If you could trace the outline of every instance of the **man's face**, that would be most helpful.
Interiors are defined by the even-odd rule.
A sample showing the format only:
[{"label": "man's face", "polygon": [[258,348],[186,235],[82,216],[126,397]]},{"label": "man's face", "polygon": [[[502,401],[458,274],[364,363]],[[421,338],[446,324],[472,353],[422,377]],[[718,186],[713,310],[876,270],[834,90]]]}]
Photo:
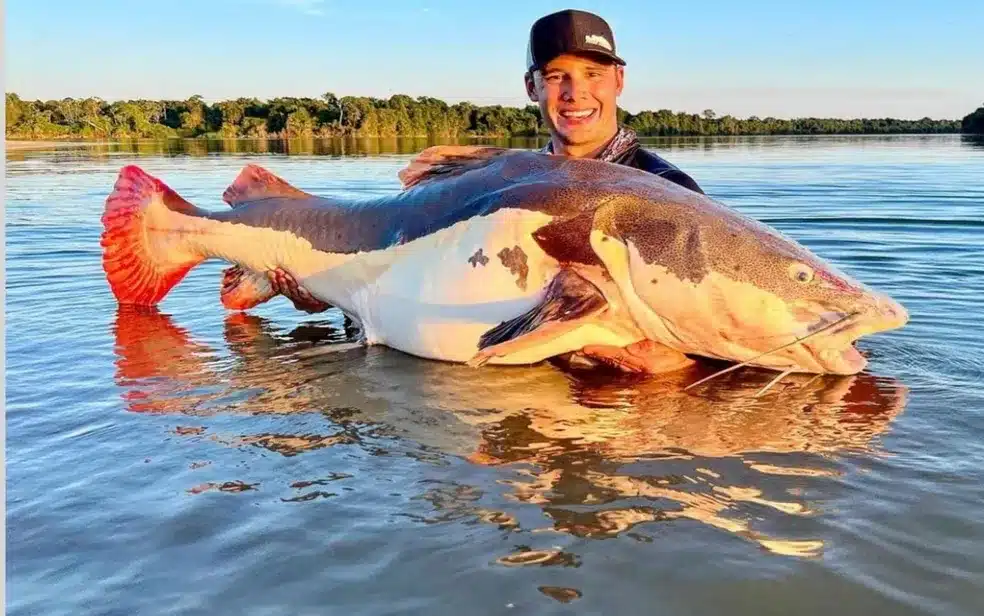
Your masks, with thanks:
[{"label": "man's face", "polygon": [[543,117],[549,128],[567,145],[585,145],[608,140],[617,130],[617,98],[622,92],[624,74],[622,66],[576,55],[561,55],[551,61],[541,70],[526,78],[527,91],[531,101],[538,103]]}]

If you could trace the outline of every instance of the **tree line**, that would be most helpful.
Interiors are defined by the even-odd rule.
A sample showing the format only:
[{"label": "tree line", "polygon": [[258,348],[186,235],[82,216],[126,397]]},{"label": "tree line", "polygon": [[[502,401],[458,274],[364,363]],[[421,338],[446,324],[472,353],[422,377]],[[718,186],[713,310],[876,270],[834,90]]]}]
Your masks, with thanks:
[{"label": "tree line", "polygon": [[984,135],[984,103],[978,109],[964,117],[962,120],[962,132],[973,134]]},{"label": "tree line", "polygon": [[[498,105],[479,106],[469,102],[451,104],[436,98],[423,96],[414,98],[400,93],[387,98],[336,95],[329,92],[318,98],[281,97],[268,100],[241,98],[209,104],[198,94],[185,100],[125,100],[110,102],[97,98],[25,101],[13,93],[6,93],[6,138],[11,139],[97,139],[199,137],[222,138],[365,137],[530,137],[548,133],[537,106],[514,107]],[[908,120],[889,118],[800,118],[792,119],[720,116],[708,109],[699,114],[663,109],[632,114],[619,108],[619,121],[644,136],[947,133],[972,132],[975,126],[984,133],[984,106],[972,120],[930,119]]]}]

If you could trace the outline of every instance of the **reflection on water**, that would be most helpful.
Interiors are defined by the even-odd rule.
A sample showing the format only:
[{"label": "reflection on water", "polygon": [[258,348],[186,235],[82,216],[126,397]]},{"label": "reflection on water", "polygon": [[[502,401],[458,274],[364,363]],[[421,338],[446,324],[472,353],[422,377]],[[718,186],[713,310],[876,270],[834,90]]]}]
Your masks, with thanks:
[{"label": "reflection on water", "polygon": [[[754,395],[773,375],[753,370],[733,372],[687,393],[681,387],[717,368],[701,365],[687,371],[648,379],[597,373],[568,373],[551,366],[480,369],[415,359],[387,349],[354,347],[350,342],[356,334],[327,319],[285,332],[257,315],[229,314],[224,325],[225,348],[210,348],[156,309],[120,309],[115,320],[116,378],[129,411],[203,417],[216,415],[317,414],[325,418],[324,432],[296,434],[221,434],[183,425],[179,435],[229,447],[257,447],[286,456],[339,445],[383,451],[397,446],[426,461],[450,455],[485,468],[501,467],[512,471],[498,480],[512,503],[539,508],[552,531],[583,537],[610,537],[631,531],[643,523],[688,519],[741,536],[777,553],[811,557],[821,552],[823,540],[807,537],[783,538],[755,528],[772,526],[769,516],[810,516],[816,513],[802,491],[803,482],[837,477],[837,463],[829,455],[853,452],[877,453],[874,440],[905,407],[907,390],[900,382],[867,374],[845,377],[790,376],[761,397]],[[456,481],[432,485],[418,497],[434,510],[415,519],[432,523],[466,516],[513,531],[522,528],[515,515],[478,504],[484,490]],[[522,549],[503,558],[500,564],[571,564],[574,555]],[[338,476],[312,481],[291,481],[291,487],[312,488],[288,500],[296,502],[337,496],[329,486]],[[250,490],[247,478],[232,484],[195,486],[192,490]]]},{"label": "reflection on water", "polygon": [[972,147],[984,148],[984,135],[969,134],[961,135],[961,142]]},{"label": "reflection on water", "polygon": [[[136,139],[107,142],[72,142],[61,144],[57,147],[44,146],[33,149],[7,150],[7,160],[20,161],[35,156],[37,151],[46,150],[56,152],[48,159],[54,162],[79,158],[88,160],[114,156],[173,157],[177,156],[200,157],[219,155],[250,155],[325,156],[336,157],[347,156],[370,157],[384,155],[412,155],[432,145],[462,144],[534,149],[546,145],[547,137],[542,135],[535,137],[374,137],[259,139],[242,138],[232,139],[204,138]],[[793,149],[814,149],[818,147],[857,147],[859,141],[872,145],[879,143],[890,144],[898,138],[892,135],[805,135],[789,136],[767,135],[703,137],[699,136],[639,137],[643,145],[662,151],[694,150],[706,152],[725,151],[739,147],[762,154]],[[940,142],[940,135],[915,135],[906,137],[916,146],[920,144],[935,145]],[[981,143],[981,136],[954,136],[972,145]]]},{"label": "reflection on water", "polygon": [[[341,138],[319,138],[310,137],[283,139],[221,139],[211,138],[137,139],[108,142],[75,142],[59,145],[56,151],[59,158],[82,157],[88,159],[119,155],[204,157],[220,154],[263,154],[319,156],[359,156],[406,155],[418,152],[431,145],[462,144],[483,144],[523,148],[536,148],[546,143],[545,137],[499,138],[492,137],[432,138],[410,137],[364,138],[357,137]],[[30,149],[7,151],[7,160],[23,160],[32,155]]]}]

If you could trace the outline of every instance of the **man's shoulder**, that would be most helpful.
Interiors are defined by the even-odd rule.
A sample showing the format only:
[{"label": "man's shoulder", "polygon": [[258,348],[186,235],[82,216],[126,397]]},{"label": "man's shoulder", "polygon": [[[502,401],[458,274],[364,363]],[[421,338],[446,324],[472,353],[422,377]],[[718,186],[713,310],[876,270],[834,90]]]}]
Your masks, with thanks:
[{"label": "man's shoulder", "polygon": [[692,177],[658,155],[639,146],[632,154],[624,159],[620,163],[658,175],[703,195],[703,191]]}]

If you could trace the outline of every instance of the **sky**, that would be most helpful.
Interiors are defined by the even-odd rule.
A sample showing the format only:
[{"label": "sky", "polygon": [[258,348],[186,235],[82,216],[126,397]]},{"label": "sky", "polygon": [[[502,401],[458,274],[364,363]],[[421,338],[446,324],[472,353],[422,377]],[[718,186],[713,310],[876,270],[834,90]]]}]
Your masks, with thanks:
[{"label": "sky", "polygon": [[613,26],[618,53],[627,60],[625,89],[618,103],[630,112],[663,109],[696,113],[712,108],[719,116],[961,118],[984,103],[984,3],[977,0],[908,1],[866,0],[811,2],[748,0],[742,2],[586,1],[575,3],[534,0],[425,0],[413,1],[293,0],[5,0],[3,87],[27,100],[97,96],[108,101],[131,98],[184,99],[197,94],[210,101],[240,97],[319,96],[324,93],[386,97],[397,93],[481,104],[526,105],[522,79],[529,27],[538,17],[561,8],[578,8],[599,13]]}]

